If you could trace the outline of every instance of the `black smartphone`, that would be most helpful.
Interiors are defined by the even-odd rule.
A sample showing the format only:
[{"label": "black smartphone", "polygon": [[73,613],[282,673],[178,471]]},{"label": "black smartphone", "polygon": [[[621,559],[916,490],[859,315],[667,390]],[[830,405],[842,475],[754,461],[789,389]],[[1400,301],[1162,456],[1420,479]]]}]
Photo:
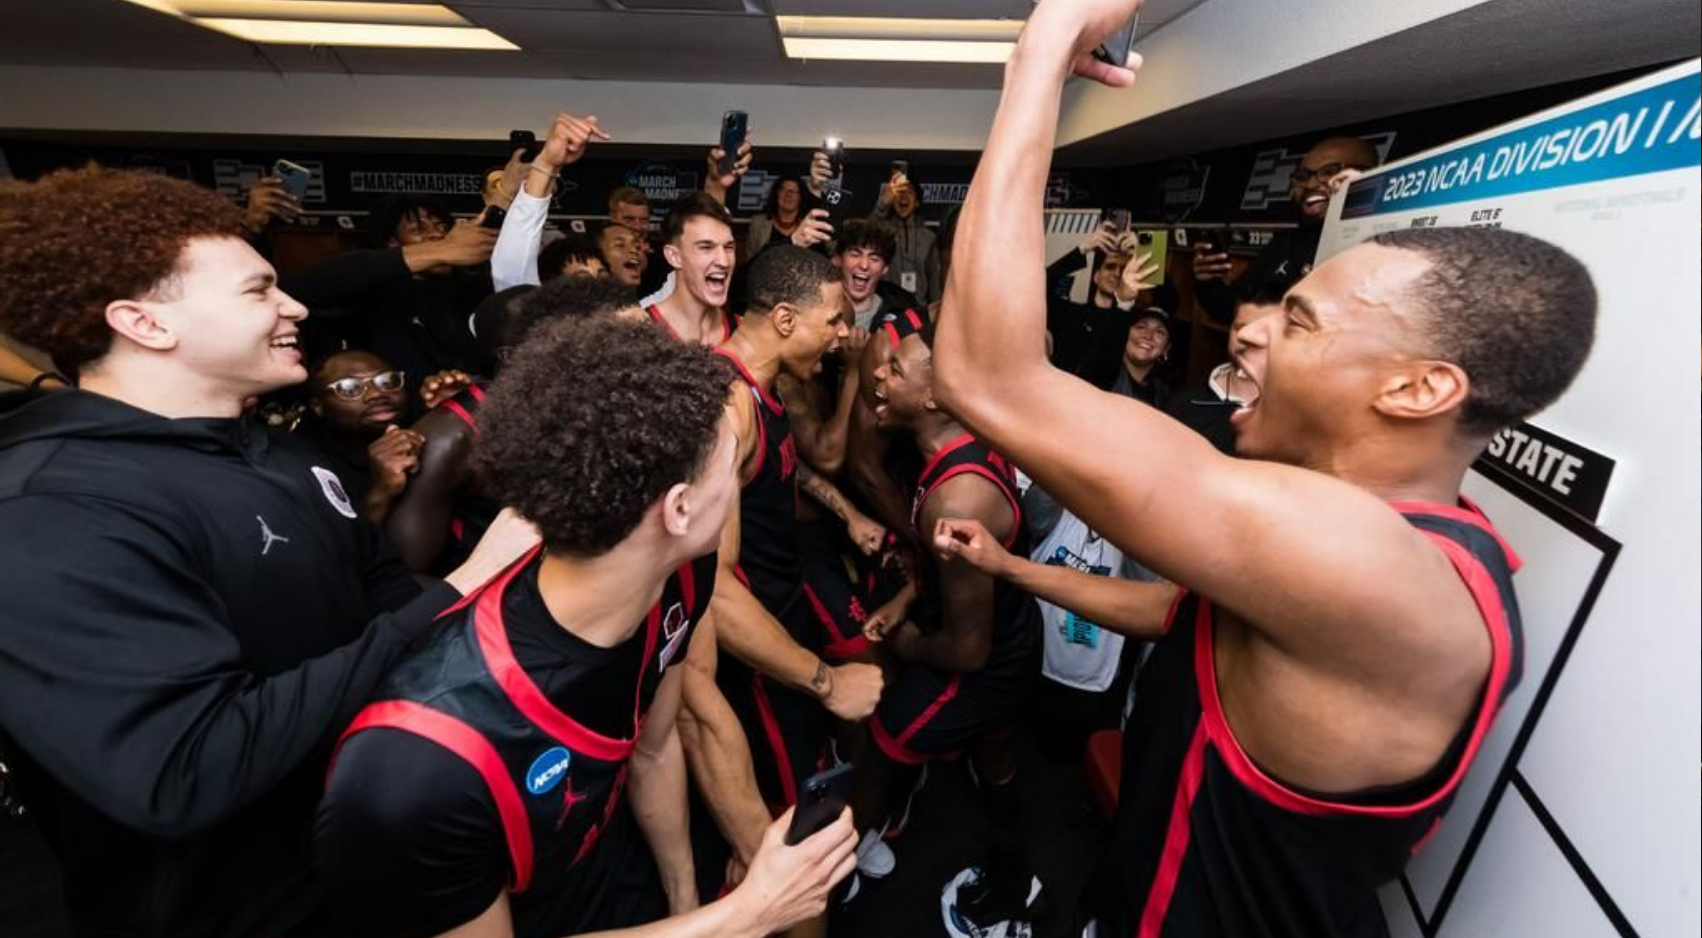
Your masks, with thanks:
[{"label": "black smartphone", "polygon": [[1195,255],[1208,256],[1227,253],[1226,229],[1193,229],[1187,234]]},{"label": "black smartphone", "polygon": [[496,205],[488,205],[484,211],[483,217],[480,223],[480,227],[493,230],[501,230],[507,213],[503,207]]},{"label": "black smartphone", "polygon": [[738,151],[745,141],[747,133],[748,113],[740,110],[730,110],[725,113],[722,119],[719,144],[723,154],[717,165],[718,172],[724,175],[733,171],[738,161]]},{"label": "black smartphone", "polygon": [[849,213],[850,191],[835,183],[831,182],[824,187],[819,206],[827,212],[828,221],[837,234]]},{"label": "black smartphone", "polygon": [[272,175],[281,179],[286,190],[297,204],[303,202],[313,173],[309,168],[285,159],[278,159],[272,166]]},{"label": "black smartphone", "polygon": [[830,167],[829,178],[837,179],[842,177],[844,170],[844,142],[838,137],[826,137],[823,142],[822,151],[828,156]]},{"label": "black smartphone", "polygon": [[909,165],[907,160],[894,160],[892,163],[889,177],[901,175],[908,178],[909,174]]},{"label": "black smartphone", "polygon": [[1109,37],[1092,53],[1096,59],[1117,67],[1125,67],[1133,47],[1139,19],[1139,10],[1135,14],[1125,26],[1120,28]]},{"label": "black smartphone", "polygon": [[1132,223],[1131,211],[1125,209],[1113,209],[1107,211],[1104,216],[1105,222],[1111,225],[1114,234],[1120,237],[1129,231]]},{"label": "black smartphone", "polygon": [[796,845],[833,823],[841,815],[852,793],[853,767],[851,763],[843,763],[833,768],[818,772],[805,781],[799,794],[796,807],[785,837],[786,845]]},{"label": "black smartphone", "polygon": [[522,162],[530,163],[535,160],[541,148],[533,131],[527,130],[510,130],[507,153],[511,153],[518,148],[524,151],[521,158]]}]

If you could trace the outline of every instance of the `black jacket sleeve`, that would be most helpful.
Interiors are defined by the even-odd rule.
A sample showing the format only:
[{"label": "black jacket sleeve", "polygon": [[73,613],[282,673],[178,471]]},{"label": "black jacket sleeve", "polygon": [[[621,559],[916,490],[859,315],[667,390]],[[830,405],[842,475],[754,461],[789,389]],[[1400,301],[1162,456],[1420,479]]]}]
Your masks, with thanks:
[{"label": "black jacket sleeve", "polygon": [[311,266],[280,275],[280,289],[311,308],[331,310],[352,303],[368,293],[383,286],[403,281],[412,276],[399,248],[351,251],[331,256]]},{"label": "black jacket sleeve", "polygon": [[262,798],[353,716],[401,652],[456,595],[452,587],[437,584],[396,612],[379,615],[351,643],[273,674],[252,672],[225,620],[227,612],[184,542],[171,535],[175,522],[132,504],[85,496],[24,496],[0,504],[0,526],[9,541],[29,545],[0,566],[0,593],[8,602],[0,651],[0,719],[21,749],[62,785],[121,824],[155,836],[184,837],[206,830]]}]

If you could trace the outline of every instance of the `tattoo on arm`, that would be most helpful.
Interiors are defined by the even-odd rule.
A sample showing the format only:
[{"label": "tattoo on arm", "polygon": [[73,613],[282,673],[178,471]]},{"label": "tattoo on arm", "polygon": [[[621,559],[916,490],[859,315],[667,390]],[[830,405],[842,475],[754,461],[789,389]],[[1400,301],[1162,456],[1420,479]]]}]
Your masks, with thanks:
[{"label": "tattoo on arm", "polygon": [[842,520],[848,519],[848,506],[842,494],[829,481],[810,470],[807,466],[800,464],[798,470],[798,476],[800,487]]}]

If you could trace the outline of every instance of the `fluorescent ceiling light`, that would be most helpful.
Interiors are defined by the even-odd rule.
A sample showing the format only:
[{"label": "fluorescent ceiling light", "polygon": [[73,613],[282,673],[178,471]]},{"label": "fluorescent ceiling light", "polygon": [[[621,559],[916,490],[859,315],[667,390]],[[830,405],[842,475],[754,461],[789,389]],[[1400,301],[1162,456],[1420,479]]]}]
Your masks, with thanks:
[{"label": "fluorescent ceiling light", "polygon": [[183,16],[198,20],[209,18],[231,18],[456,27],[471,27],[469,23],[454,11],[442,5],[426,3],[345,2],[341,0],[164,0]]},{"label": "fluorescent ceiling light", "polygon": [[211,18],[194,20],[197,24],[254,43],[496,50],[517,50],[516,46],[490,30],[474,27],[442,27],[333,22]]},{"label": "fluorescent ceiling light", "polygon": [[989,20],[853,17],[777,16],[776,20],[781,36],[791,38],[816,38],[966,41],[971,42],[1014,42],[1024,25],[1021,20]]},{"label": "fluorescent ceiling light", "polygon": [[987,64],[1002,64],[1008,60],[1014,49],[1013,42],[973,42],[926,40],[891,40],[824,38],[785,38],[782,45],[789,58],[800,59],[924,62]]},{"label": "fluorescent ceiling light", "polygon": [[491,31],[473,25],[445,5],[422,3],[345,2],[341,0],[126,0],[251,43],[457,49],[512,51],[519,47]]},{"label": "fluorescent ceiling light", "polygon": [[996,64],[1007,62],[1024,22],[1016,20],[964,20],[875,17],[810,17],[780,16],[775,19],[786,55],[796,59],[818,59]]}]

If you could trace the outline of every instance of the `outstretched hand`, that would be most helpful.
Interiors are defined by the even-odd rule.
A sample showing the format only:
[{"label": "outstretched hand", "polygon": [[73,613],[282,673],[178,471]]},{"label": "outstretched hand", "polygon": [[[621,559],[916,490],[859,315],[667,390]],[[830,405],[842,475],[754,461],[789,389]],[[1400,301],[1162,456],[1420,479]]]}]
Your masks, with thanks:
[{"label": "outstretched hand", "polygon": [[1035,7],[1023,31],[1023,41],[1055,40],[1069,43],[1072,49],[1071,69],[1074,74],[1114,88],[1125,88],[1133,85],[1142,61],[1139,53],[1131,53],[1127,62],[1115,64],[1102,61],[1094,56],[1094,51],[1117,30],[1126,26],[1144,0],[1047,0]]}]

